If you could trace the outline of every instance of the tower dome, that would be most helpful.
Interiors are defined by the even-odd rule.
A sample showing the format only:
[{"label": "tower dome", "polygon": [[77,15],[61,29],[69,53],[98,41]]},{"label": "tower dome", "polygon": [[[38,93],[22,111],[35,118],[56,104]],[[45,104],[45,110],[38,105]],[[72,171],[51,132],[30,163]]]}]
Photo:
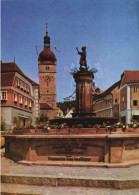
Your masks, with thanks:
[{"label": "tower dome", "polygon": [[54,53],[50,48],[50,36],[48,35],[48,31],[46,31],[46,35],[44,37],[44,48],[39,55],[39,56],[38,60],[41,61],[46,61],[50,64],[54,64],[56,62],[56,58]]}]

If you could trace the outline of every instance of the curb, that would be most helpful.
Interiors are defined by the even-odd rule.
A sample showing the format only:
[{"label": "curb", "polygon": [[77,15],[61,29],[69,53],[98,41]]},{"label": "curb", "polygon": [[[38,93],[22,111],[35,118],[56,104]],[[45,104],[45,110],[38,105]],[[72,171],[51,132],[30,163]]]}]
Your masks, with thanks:
[{"label": "curb", "polygon": [[37,185],[45,186],[60,187],[69,186],[84,187],[103,188],[122,189],[128,189],[139,188],[139,180],[120,180],[113,179],[115,180],[109,179],[100,179],[82,178],[75,178],[59,177],[43,176],[17,175],[11,175],[5,174],[7,175],[1,175],[1,182],[4,183],[18,184]]}]

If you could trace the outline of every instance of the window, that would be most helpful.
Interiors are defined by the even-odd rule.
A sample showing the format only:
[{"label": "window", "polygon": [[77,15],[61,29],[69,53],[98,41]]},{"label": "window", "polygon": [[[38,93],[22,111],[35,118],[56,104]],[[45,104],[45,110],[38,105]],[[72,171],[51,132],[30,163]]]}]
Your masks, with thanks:
[{"label": "window", "polygon": [[16,82],[18,88],[19,86],[19,79],[17,77]]},{"label": "window", "polygon": [[117,103],[117,99],[115,99],[115,103]]},{"label": "window", "polygon": [[28,93],[29,91],[29,86],[26,87],[27,91]]},{"label": "window", "polygon": [[20,104],[22,104],[22,96],[20,94],[19,99]]},{"label": "window", "polygon": [[27,106],[27,100],[28,99],[24,98],[24,105]]},{"label": "window", "polygon": [[1,94],[1,100],[7,100],[7,91],[2,91]]},{"label": "window", "polygon": [[23,82],[21,80],[20,85],[21,89],[23,89]]},{"label": "window", "polygon": [[137,86],[135,86],[134,88],[134,92],[135,94],[138,90]]},{"label": "window", "polygon": [[31,108],[31,100],[29,100],[29,108]]},{"label": "window", "polygon": [[17,95],[18,94],[14,93],[14,102],[17,102]]},{"label": "window", "polygon": [[26,91],[26,83],[24,86],[24,91]]},{"label": "window", "polygon": [[47,65],[46,70],[49,70],[49,66],[48,67]]},{"label": "window", "polygon": [[133,106],[137,106],[137,100],[133,100]]}]

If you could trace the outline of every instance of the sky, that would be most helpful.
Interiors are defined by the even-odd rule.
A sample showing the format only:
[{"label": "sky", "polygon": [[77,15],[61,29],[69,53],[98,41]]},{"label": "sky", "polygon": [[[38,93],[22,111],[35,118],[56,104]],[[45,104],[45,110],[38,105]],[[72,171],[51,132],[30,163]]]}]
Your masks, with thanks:
[{"label": "sky", "polygon": [[[79,62],[80,56],[77,54],[76,47],[78,47],[80,51],[82,46],[86,46],[87,56],[87,65],[91,68],[95,67],[98,71],[95,75],[94,81],[96,85],[103,90],[105,90],[119,80],[124,70],[139,70],[139,0],[1,0],[1,60],[4,62],[13,62],[15,57],[15,62],[26,75],[38,83],[39,82],[38,67],[38,56],[36,50],[36,46],[42,46],[37,48],[39,53],[43,50],[43,38],[46,32],[46,23],[48,23],[48,33],[51,38],[51,50],[55,53],[57,60],[57,100],[58,102],[71,95],[75,90],[75,83],[70,72],[74,67],[79,68]],[[57,46],[60,52],[57,52],[53,47]]]}]

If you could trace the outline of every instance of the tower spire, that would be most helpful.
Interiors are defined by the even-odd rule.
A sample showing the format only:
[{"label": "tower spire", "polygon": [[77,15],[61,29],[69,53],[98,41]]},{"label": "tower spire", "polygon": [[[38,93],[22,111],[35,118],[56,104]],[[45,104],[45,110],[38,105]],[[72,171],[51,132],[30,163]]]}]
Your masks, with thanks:
[{"label": "tower spire", "polygon": [[46,23],[46,35],[44,37],[44,48],[50,48],[50,38],[48,34],[48,23]]},{"label": "tower spire", "polygon": [[48,23],[46,23],[46,34],[48,34]]}]

